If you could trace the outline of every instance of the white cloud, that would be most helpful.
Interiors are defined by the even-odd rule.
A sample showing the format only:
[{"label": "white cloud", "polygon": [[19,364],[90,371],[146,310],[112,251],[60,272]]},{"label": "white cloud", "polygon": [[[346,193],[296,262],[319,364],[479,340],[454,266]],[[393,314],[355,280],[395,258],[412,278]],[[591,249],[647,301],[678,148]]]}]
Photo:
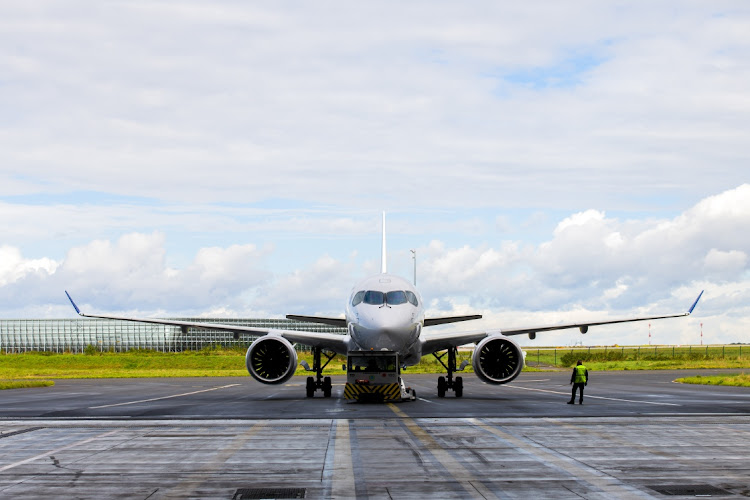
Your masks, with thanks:
[{"label": "white cloud", "polygon": [[[335,9],[277,4],[124,3],[93,10],[74,3],[32,9],[12,3],[0,6],[0,63],[8,76],[0,103],[9,119],[0,124],[4,171],[0,173],[0,193],[49,192],[60,188],[142,195],[175,201],[260,201],[270,194],[314,202],[331,199],[348,206],[381,208],[384,196],[406,206],[519,206],[580,208],[608,204],[607,208],[634,207],[633,193],[656,204],[666,192],[686,201],[745,181],[740,171],[747,159],[744,137],[748,128],[747,13],[732,4],[695,4],[679,10],[653,5],[613,6],[588,3],[580,7],[485,5],[475,9],[446,3],[339,5]],[[22,185],[13,173],[25,173]]]},{"label": "white cloud", "polygon": [[[418,249],[420,289],[432,315],[481,313],[486,317],[479,325],[500,328],[578,320],[680,312],[686,310],[701,289],[707,290],[704,299],[691,319],[658,323],[659,342],[682,342],[694,335],[697,323],[703,322],[717,341],[741,341],[750,298],[749,237],[738,229],[750,226],[750,207],[739,209],[750,186],[744,185],[702,201],[670,219],[621,220],[607,217],[603,212],[588,211],[567,216],[550,229],[549,239],[539,244],[517,241],[453,247],[437,239]],[[168,266],[170,244],[164,233],[127,233],[116,240],[96,240],[71,248],[62,260],[25,258],[17,247],[1,247],[0,289],[7,317],[22,312],[45,316],[61,314],[62,290],[67,288],[90,310],[160,315],[280,316],[287,313],[340,315],[351,286],[365,274],[377,272],[376,252],[350,252],[343,260],[324,253],[302,267],[272,272],[267,265],[280,248],[270,243],[201,247],[183,266]],[[584,340],[608,343],[641,342],[642,325],[597,328]],[[569,331],[543,336],[543,342],[565,344],[573,341]]]},{"label": "white cloud", "polygon": [[59,264],[53,260],[48,258],[34,259],[25,259],[18,248],[7,246],[0,246],[0,286],[4,286],[18,281],[23,279],[29,275],[49,275],[54,273]]},{"label": "white cloud", "polygon": [[708,272],[727,276],[728,278],[735,277],[743,272],[747,268],[748,258],[745,252],[737,250],[732,250],[727,252],[718,250],[714,248],[709,251],[705,258],[705,267]]},{"label": "white cloud", "polygon": [[735,2],[691,3],[676,10],[670,5],[585,2],[575,5],[481,3],[470,7],[448,2],[394,2],[328,6],[274,3],[127,2],[93,10],[87,2],[0,3],[0,71],[3,75],[0,126],[0,292],[6,304],[2,315],[57,315],[61,288],[77,288],[96,308],[177,314],[231,314],[338,313],[349,286],[359,275],[378,270],[377,257],[369,252],[381,209],[397,214],[389,232],[393,269],[411,271],[409,249],[417,249],[419,284],[441,311],[476,308],[520,320],[552,320],[557,311],[605,312],[678,308],[702,287],[736,291],[707,296],[705,310],[721,323],[722,335],[738,331],[744,308],[721,309],[746,294],[742,286],[748,279],[750,190],[747,173],[750,120],[750,12]]}]

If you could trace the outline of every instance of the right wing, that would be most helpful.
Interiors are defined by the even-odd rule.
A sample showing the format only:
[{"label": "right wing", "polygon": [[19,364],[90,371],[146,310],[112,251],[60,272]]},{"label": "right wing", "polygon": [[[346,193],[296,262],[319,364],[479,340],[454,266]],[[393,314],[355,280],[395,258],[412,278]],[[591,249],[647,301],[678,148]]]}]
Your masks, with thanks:
[{"label": "right wing", "polygon": [[482,315],[470,315],[466,316],[439,317],[431,318],[424,318],[424,327],[430,326],[453,323],[474,320],[482,318]]},{"label": "right wing", "polygon": [[279,329],[252,327],[238,325],[217,323],[192,322],[176,320],[151,318],[137,318],[108,315],[92,315],[83,313],[73,300],[69,293],[64,291],[76,311],[80,316],[90,318],[106,319],[175,326],[181,327],[185,330],[190,327],[233,332],[237,334],[245,334],[261,336],[271,333],[278,335],[292,342],[331,350],[339,354],[346,354],[348,350],[349,335]]},{"label": "right wing", "polygon": [[629,318],[609,320],[549,325],[531,327],[507,328],[459,332],[435,333],[422,333],[422,353],[426,354],[470,343],[477,342],[488,336],[497,335],[509,336],[527,334],[532,336],[539,332],[578,328],[582,333],[586,333],[591,326],[595,326],[662,319],[689,316],[693,311],[705,291],[701,291],[687,312],[675,314]]}]

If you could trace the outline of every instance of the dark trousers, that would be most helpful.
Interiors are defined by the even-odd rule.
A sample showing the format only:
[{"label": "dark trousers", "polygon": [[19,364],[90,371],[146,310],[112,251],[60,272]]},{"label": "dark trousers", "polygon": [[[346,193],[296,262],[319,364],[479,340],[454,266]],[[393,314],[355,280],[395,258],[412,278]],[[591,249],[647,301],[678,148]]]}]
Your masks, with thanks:
[{"label": "dark trousers", "polygon": [[584,388],[585,384],[583,383],[575,383],[574,382],[572,391],[571,402],[575,400],[576,392],[577,389],[581,389],[580,390],[579,404],[583,399]]}]

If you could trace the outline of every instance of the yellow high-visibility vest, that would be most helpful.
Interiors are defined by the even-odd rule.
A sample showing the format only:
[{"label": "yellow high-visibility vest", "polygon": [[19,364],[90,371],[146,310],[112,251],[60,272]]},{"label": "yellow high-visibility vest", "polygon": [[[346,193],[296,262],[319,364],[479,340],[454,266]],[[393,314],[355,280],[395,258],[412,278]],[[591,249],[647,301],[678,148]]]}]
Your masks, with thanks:
[{"label": "yellow high-visibility vest", "polygon": [[574,383],[586,383],[586,367],[583,365],[578,365],[574,367],[575,373]]}]

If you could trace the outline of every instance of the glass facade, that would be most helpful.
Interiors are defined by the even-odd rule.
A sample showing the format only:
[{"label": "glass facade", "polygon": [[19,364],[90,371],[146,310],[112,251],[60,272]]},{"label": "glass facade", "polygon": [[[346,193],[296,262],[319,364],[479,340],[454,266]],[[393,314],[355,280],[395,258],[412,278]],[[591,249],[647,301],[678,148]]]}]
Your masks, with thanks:
[{"label": "glass facade", "polygon": [[[0,321],[0,351],[10,353],[31,351],[82,352],[90,345],[101,351],[124,351],[132,349],[148,349],[166,352],[177,352],[185,350],[199,350],[208,346],[247,346],[258,337],[244,334],[235,339],[233,332],[181,327],[102,319],[9,319]],[[216,323],[254,327],[345,334],[347,329],[327,325],[279,319],[172,318],[182,321]],[[307,350],[307,346],[297,345],[297,350]]]}]

